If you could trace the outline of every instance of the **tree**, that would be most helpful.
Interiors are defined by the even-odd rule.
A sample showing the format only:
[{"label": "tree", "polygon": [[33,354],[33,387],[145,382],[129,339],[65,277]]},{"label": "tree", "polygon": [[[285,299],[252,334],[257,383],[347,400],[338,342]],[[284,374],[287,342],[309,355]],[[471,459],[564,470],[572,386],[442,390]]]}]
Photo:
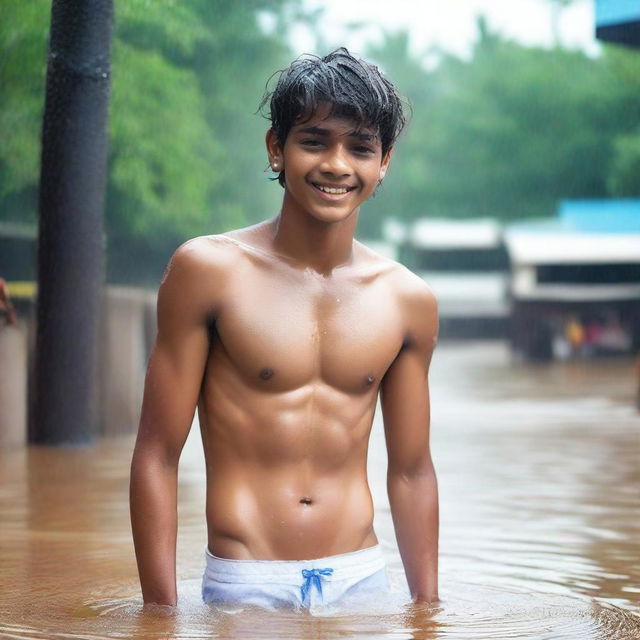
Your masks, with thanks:
[{"label": "tree", "polygon": [[114,98],[108,210],[108,223],[113,269],[111,274],[118,279],[139,278],[141,269],[133,267],[128,259],[134,249],[144,257],[144,263],[152,267],[151,276],[155,278],[173,248],[188,237],[224,230],[259,220],[274,212],[280,191],[268,182],[265,175],[264,121],[255,113],[268,76],[292,55],[276,34],[263,33],[258,23],[258,12],[270,12],[284,20],[285,10],[297,2],[272,0],[255,0],[235,4],[220,0],[191,0],[187,3],[151,4],[142,0],[131,0],[118,18],[114,54]]},{"label": "tree", "polygon": [[432,71],[420,64],[422,56],[413,56],[409,50],[407,34],[388,34],[382,44],[368,52],[411,99],[414,115],[404,139],[400,141],[385,186],[378,197],[366,206],[360,221],[367,236],[376,232],[385,216],[410,219],[427,215],[442,217],[497,217],[505,220],[554,215],[558,199],[601,197],[631,193],[637,184],[638,140],[638,62],[617,51],[595,59],[576,51],[527,47],[506,40],[480,23],[478,40],[469,61],[440,53],[440,62]]},{"label": "tree", "polygon": [[[300,16],[300,0],[248,0],[239,4],[220,0],[185,0],[181,2],[149,2],[145,0],[129,0],[116,4],[113,57],[106,218],[110,278],[124,281],[157,280],[170,252],[186,238],[252,222],[276,212],[281,190],[267,180],[263,137],[266,123],[256,113],[267,76],[285,65],[292,55],[282,39],[282,29]],[[0,28],[0,84],[0,125],[4,136],[0,154],[0,219],[35,220],[40,124],[42,112],[49,12],[49,0],[5,0]],[[281,31],[264,31],[259,15],[271,14]]]},{"label": "tree", "polygon": [[640,52],[624,47],[610,45],[605,48],[604,62],[605,68],[616,91],[618,108],[610,115],[616,119],[622,111],[626,125],[613,139],[613,158],[607,176],[608,191],[611,195],[623,197],[640,197],[640,123],[640,102],[637,97],[640,93]]},{"label": "tree", "polygon": [[0,219],[35,221],[35,215],[37,196],[36,189],[39,173],[40,133],[44,99],[47,39],[51,14],[50,3],[45,0],[26,2],[19,0],[5,0],[2,6],[3,18],[0,22],[0,128],[2,132],[2,143],[0,147]]}]

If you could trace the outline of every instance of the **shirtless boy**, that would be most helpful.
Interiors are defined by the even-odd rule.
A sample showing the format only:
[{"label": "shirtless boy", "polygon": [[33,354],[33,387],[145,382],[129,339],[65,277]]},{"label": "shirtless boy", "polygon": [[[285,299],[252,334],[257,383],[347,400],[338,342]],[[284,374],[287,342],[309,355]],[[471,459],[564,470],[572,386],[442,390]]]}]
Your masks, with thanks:
[{"label": "shirtless boy", "polygon": [[402,106],[394,86],[374,67],[339,49],[323,58],[303,57],[284,71],[269,98],[271,126],[266,136],[268,160],[285,192],[280,214],[262,223],[220,235],[195,238],[181,246],[172,257],[158,295],[158,335],[147,372],[141,421],[131,469],[131,517],[144,603],[176,604],[177,471],[179,458],[197,405],[206,462],[208,544],[202,596],[208,602],[304,607],[347,601],[353,596],[387,592],[387,573],[373,526],[373,506],[366,473],[367,447],[377,399],[380,392],[388,456],[388,493],[399,548],[413,600],[437,602],[438,492],[429,446],[428,369],[437,334],[436,300],[422,280],[397,263],[378,255],[353,239],[361,205],[371,196],[387,170],[393,145],[403,126]]}]

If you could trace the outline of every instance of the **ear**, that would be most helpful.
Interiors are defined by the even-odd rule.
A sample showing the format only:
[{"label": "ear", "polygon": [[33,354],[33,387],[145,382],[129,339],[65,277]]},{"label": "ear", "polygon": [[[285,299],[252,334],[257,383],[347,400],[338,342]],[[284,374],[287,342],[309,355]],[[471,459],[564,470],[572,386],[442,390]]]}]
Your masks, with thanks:
[{"label": "ear", "polygon": [[388,149],[381,161],[380,171],[379,176],[379,180],[381,180],[385,177],[391,158],[393,150],[393,146],[392,148]]},{"label": "ear", "polygon": [[283,170],[284,166],[282,148],[274,130],[271,128],[267,131],[265,140],[269,163],[274,171],[279,172]]}]

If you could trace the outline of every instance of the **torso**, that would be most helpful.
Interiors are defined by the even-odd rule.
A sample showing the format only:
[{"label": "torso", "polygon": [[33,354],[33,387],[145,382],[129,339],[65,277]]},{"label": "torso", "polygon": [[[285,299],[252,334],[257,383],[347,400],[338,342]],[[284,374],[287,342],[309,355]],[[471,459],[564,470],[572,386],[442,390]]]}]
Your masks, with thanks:
[{"label": "torso", "polygon": [[212,238],[212,248],[232,253],[223,298],[210,329],[210,347],[198,407],[207,468],[207,515],[209,548],[214,555],[231,558],[298,560],[349,552],[376,544],[373,528],[373,507],[366,476],[367,446],[381,378],[402,348],[404,338],[402,315],[395,286],[402,267],[355,243],[352,263],[334,270],[328,278],[271,254],[261,244],[260,227]]}]

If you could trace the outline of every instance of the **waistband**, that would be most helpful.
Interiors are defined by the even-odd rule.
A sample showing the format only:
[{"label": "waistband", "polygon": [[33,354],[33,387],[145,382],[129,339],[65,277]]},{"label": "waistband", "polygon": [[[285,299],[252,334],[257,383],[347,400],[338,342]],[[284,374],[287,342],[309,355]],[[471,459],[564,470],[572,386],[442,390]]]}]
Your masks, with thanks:
[{"label": "waistband", "polygon": [[205,578],[215,580],[219,582],[241,582],[245,583],[270,581],[284,583],[299,584],[302,570],[324,569],[333,568],[333,573],[326,578],[330,581],[335,580],[365,577],[385,568],[385,563],[380,544],[353,552],[307,560],[296,561],[282,560],[239,560],[215,557],[207,548],[205,552],[206,556]]}]

